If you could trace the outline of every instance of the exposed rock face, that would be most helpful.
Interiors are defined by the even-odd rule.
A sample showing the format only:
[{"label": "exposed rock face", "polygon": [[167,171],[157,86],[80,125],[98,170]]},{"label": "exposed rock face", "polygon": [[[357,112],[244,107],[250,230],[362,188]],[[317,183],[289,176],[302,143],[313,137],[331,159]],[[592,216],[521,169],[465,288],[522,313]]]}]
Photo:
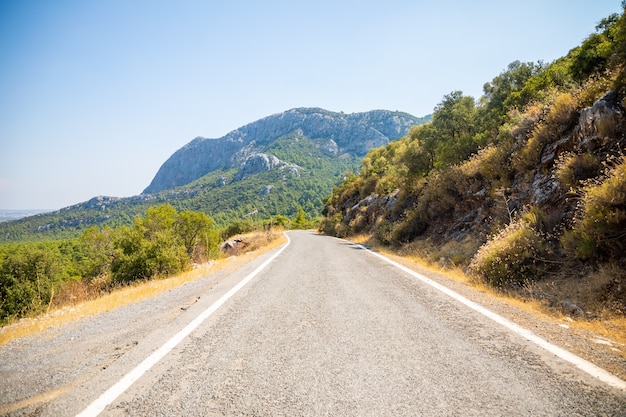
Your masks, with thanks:
[{"label": "exposed rock face", "polygon": [[262,172],[269,171],[277,166],[282,162],[275,156],[262,153],[258,153],[250,156],[244,161],[235,177],[235,180],[240,180],[244,178],[248,175],[256,174]]},{"label": "exposed rock face", "polygon": [[273,188],[273,186],[272,185],[268,185],[259,191],[259,195],[266,195],[270,194],[270,193]]},{"label": "exposed rock face", "polygon": [[[349,114],[335,113],[320,109],[299,108],[270,116],[242,127],[218,139],[196,138],[173,154],[161,167],[149,186],[144,190],[143,194],[150,194],[189,183],[217,169],[235,167],[247,162],[248,158],[260,154],[275,140],[296,131],[309,138],[317,141],[319,148],[330,154],[338,155],[347,153],[363,157],[371,148],[382,146],[393,140],[406,135],[410,127],[420,123],[420,119],[405,113],[378,110],[362,113]],[[258,158],[249,163],[263,163]]]},{"label": "exposed rock face", "polygon": [[[447,216],[441,212],[429,212],[428,237],[434,242],[461,241],[470,233],[485,240],[490,232],[490,225],[497,220],[505,224],[510,216],[519,213],[524,207],[533,206],[538,207],[551,216],[569,221],[574,215],[578,199],[571,199],[568,192],[555,175],[557,158],[564,153],[579,154],[590,153],[602,160],[610,154],[622,156],[626,147],[626,115],[616,92],[609,92],[599,99],[591,107],[581,109],[577,124],[543,148],[536,166],[532,169],[533,175],[529,180],[524,173],[517,173],[506,193],[495,197],[488,190],[487,184],[478,183],[475,191],[471,187],[466,190],[453,190],[455,203],[453,216]],[[344,224],[355,229],[355,225],[369,232],[374,232],[382,220],[397,221],[394,212],[398,194],[397,190],[388,195],[373,194],[366,196],[356,194],[341,203],[340,208]],[[522,125],[516,141],[523,145],[530,130]],[[413,196],[417,200],[421,196]]]},{"label": "exposed rock face", "polygon": [[574,139],[581,150],[588,152],[593,152],[610,144],[610,138],[620,126],[623,121],[623,112],[618,102],[618,94],[614,91],[610,91],[598,100],[590,107],[581,110],[578,125],[574,133]]}]

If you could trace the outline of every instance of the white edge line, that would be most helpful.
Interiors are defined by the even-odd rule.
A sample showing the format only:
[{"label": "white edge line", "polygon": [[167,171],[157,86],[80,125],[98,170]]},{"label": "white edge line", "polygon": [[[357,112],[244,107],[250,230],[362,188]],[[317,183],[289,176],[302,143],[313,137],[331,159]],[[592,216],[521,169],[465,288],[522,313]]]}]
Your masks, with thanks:
[{"label": "white edge line", "polygon": [[283,235],[287,238],[287,242],[274,254],[252,272],[244,278],[235,286],[199,315],[191,322],[145,359],[137,366],[111,387],[85,409],[76,416],[79,417],[94,417],[98,415],[110,404],[125,391],[136,381],[174,348],[200,325],[205,320],[217,310],[230,298],[250,281],[276,258],[280,255],[285,248],[290,244],[290,240],[286,233]]},{"label": "white edge line", "polygon": [[558,357],[574,365],[581,370],[609,385],[622,390],[626,390],[626,381],[623,380],[603,369],[580,357],[543,339],[531,331],[520,326],[459,294],[452,290],[392,260],[361,245],[349,242],[367,251],[371,254],[400,269],[410,275],[431,286],[479,313],[543,348]]}]

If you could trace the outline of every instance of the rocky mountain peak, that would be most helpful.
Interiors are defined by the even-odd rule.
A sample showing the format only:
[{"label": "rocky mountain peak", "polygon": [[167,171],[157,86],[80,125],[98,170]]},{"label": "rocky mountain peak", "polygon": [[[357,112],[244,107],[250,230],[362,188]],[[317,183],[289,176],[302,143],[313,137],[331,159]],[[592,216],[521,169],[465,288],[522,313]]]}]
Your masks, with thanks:
[{"label": "rocky mountain peak", "polygon": [[363,157],[370,149],[381,146],[406,134],[411,127],[425,121],[406,113],[377,110],[361,113],[348,114],[332,112],[317,108],[296,108],[267,117],[239,128],[220,138],[212,139],[197,137],[174,153],[160,168],[150,185],[144,190],[143,194],[150,194],[187,184],[209,173],[219,169],[244,166],[259,168],[270,160],[262,156],[266,148],[279,138],[295,132],[299,135],[315,140],[324,151],[334,155],[349,154]]}]

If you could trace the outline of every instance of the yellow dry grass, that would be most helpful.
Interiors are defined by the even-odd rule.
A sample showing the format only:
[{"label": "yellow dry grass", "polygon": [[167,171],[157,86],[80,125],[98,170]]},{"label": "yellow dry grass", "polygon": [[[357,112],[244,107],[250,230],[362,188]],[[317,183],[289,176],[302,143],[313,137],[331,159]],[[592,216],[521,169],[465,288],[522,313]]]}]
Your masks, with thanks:
[{"label": "yellow dry grass", "polygon": [[164,279],[144,281],[116,289],[109,293],[95,299],[79,303],[73,306],[66,306],[38,317],[24,319],[0,329],[0,346],[15,339],[39,333],[49,328],[74,321],[108,311],[155,296],[190,281],[228,267],[227,271],[233,271],[263,253],[283,244],[287,239],[282,235],[278,236],[274,235],[271,239],[267,238],[259,239],[254,234],[248,237],[255,242],[254,249],[240,256],[217,260],[200,266],[176,276]]}]

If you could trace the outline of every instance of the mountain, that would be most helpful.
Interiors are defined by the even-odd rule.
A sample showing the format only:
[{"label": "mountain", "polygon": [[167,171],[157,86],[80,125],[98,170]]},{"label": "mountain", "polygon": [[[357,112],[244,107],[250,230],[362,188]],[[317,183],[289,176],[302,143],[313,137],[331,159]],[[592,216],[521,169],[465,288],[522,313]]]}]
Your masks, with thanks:
[{"label": "mountain", "polygon": [[125,198],[101,196],[51,213],[40,214],[15,221],[0,223],[0,242],[72,237],[91,226],[118,226],[130,224],[135,216],[143,214],[151,206],[168,203],[180,210],[192,210],[206,212],[221,226],[252,212],[258,213],[257,217],[266,219],[278,214],[294,216],[299,205],[311,216],[319,216],[323,207],[323,200],[344,177],[346,172],[358,171],[361,158],[372,148],[382,146],[407,134],[410,128],[428,121],[430,117],[418,118],[406,113],[381,110],[351,114],[337,113],[315,108],[298,108],[270,116],[244,126],[216,139],[196,138],[177,151],[163,164],[150,184],[141,195]]},{"label": "mountain", "polygon": [[372,148],[383,146],[390,141],[405,135],[410,127],[419,124],[423,121],[406,113],[378,110],[362,113],[348,114],[336,113],[316,108],[298,108],[267,117],[239,128],[218,139],[210,139],[198,137],[174,153],[161,167],[149,186],[144,190],[143,194],[152,194],[190,183],[216,170],[233,168],[245,164],[247,159],[262,152],[279,138],[297,131],[302,136],[315,141],[317,147],[335,156],[346,155],[362,157]]}]

